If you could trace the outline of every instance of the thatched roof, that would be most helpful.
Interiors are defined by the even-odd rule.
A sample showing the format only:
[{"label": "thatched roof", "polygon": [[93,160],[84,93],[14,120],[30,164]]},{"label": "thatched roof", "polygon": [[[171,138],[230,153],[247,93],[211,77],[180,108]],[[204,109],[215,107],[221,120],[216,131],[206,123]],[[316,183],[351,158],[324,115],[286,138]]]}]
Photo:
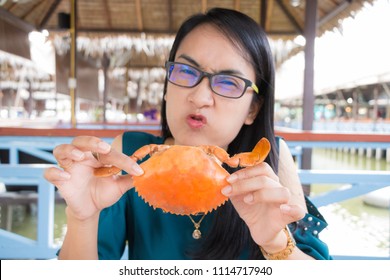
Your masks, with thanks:
[{"label": "thatched roof", "polygon": [[[78,53],[78,59],[82,60],[92,68],[95,74],[101,66],[103,52],[109,55],[111,68],[120,68],[122,72],[151,70],[162,66],[172,42],[173,36],[182,22],[190,15],[201,12],[216,6],[236,9],[252,17],[263,27],[272,40],[276,61],[279,62],[302,48],[292,41],[297,35],[303,35],[305,20],[305,0],[153,0],[75,0],[76,4],[77,21],[76,26],[78,37],[77,41]],[[72,0],[0,0],[0,15],[2,19],[11,23],[18,28],[26,31],[47,29],[50,33],[50,38],[53,42],[58,56],[66,55],[69,49],[69,33],[64,27],[64,14],[70,14]],[[341,19],[354,15],[365,3],[371,3],[375,0],[318,0],[318,36],[329,30],[339,28]],[[120,92],[115,93],[119,89],[113,90],[112,95],[120,98],[126,94],[126,82],[130,77],[129,73],[126,78],[115,76],[113,71],[110,78],[120,81]],[[96,90],[96,85],[93,90],[89,90],[87,95]],[[159,77],[151,75],[157,82]],[[79,75],[85,72],[78,70]],[[0,27],[0,36],[2,31]]]},{"label": "thatched roof", "polygon": [[[236,9],[250,16],[258,22],[273,40],[292,40],[298,35],[303,35],[305,20],[305,0],[168,0],[76,0],[77,30],[79,35],[88,38],[94,38],[109,35],[131,35],[140,37],[141,33],[150,36],[166,37],[175,34],[182,22],[190,15],[201,12],[216,6]],[[38,30],[47,29],[52,32],[63,30],[59,27],[65,23],[63,14],[70,14],[71,0],[21,0],[17,1],[9,0],[3,0],[0,9],[0,14],[11,21],[17,19],[24,28],[30,27]],[[320,0],[318,4],[318,35],[338,27],[342,18],[352,16],[361,8],[364,3],[372,3],[374,0]]]},{"label": "thatched roof", "polygon": [[[77,29],[81,32],[107,32],[130,33],[139,32],[159,34],[174,34],[182,22],[189,16],[216,6],[236,9],[250,16],[263,26],[267,33],[272,37],[290,39],[302,33],[304,28],[305,0],[260,0],[256,1],[250,0],[76,0],[77,6]],[[16,1],[10,0],[6,1],[2,0],[2,9],[39,30],[43,29],[58,30],[58,13],[70,13],[70,0],[22,0]],[[339,20],[349,16],[361,7],[363,3],[373,1],[355,0],[320,0],[318,4],[319,25],[318,30],[319,34],[338,26]]]}]

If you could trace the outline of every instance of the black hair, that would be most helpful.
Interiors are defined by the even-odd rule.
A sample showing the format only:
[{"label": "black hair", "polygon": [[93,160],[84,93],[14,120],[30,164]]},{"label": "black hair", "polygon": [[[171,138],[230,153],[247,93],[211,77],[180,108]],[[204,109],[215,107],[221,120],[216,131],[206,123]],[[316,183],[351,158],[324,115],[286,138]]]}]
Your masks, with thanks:
[{"label": "black hair", "polygon": [[[183,23],[178,31],[169,56],[169,61],[174,61],[178,49],[183,39],[198,26],[206,24],[214,26],[223,34],[243,53],[243,57],[249,61],[254,68],[256,77],[255,83],[259,89],[259,94],[254,94],[253,101],[260,109],[252,125],[243,125],[238,134],[228,147],[228,153],[232,155],[242,152],[251,151],[262,137],[266,137],[271,143],[272,149],[266,161],[277,173],[278,152],[274,132],[274,67],[273,58],[265,32],[253,19],[238,11],[221,8],[214,8],[203,14],[197,14],[189,18]],[[214,222],[207,235],[202,238],[200,249],[195,253],[191,253],[193,258],[200,259],[237,259],[246,252],[249,258],[256,259],[262,259],[263,257],[258,246],[252,239],[248,228],[229,201],[223,206],[216,210]],[[161,113],[162,136],[165,138],[172,137],[167,121],[166,112],[166,103],[163,97]],[[167,79],[165,79],[164,96],[167,90]]]}]

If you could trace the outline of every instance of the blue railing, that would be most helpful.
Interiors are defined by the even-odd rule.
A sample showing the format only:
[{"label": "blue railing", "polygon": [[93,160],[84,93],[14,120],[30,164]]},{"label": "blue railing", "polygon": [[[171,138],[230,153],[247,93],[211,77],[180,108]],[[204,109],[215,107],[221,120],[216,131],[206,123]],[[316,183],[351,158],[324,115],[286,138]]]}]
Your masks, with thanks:
[{"label": "blue railing", "polygon": [[11,232],[6,230],[0,229],[0,259],[45,259],[54,258],[58,249],[54,244],[54,213],[55,191],[53,186],[43,178],[43,169],[48,166],[42,163],[38,166],[34,164],[22,165],[18,165],[0,164],[0,181],[9,187],[16,185],[20,186],[27,185],[36,185],[38,196],[38,209],[37,214],[38,218],[37,225],[37,239],[33,240]]},{"label": "blue railing", "polygon": [[[20,164],[19,157],[19,152],[34,156],[50,163],[56,163],[51,151],[59,143],[71,143],[72,137],[20,137],[2,136],[0,140],[0,150],[9,150],[9,163],[0,164],[0,181],[8,186],[17,185],[38,185],[38,209],[37,240],[32,240],[5,230],[0,230],[0,259],[46,259],[55,258],[58,246],[53,243],[55,191],[54,186],[43,179],[43,170],[49,165],[45,164]],[[344,184],[343,188],[336,188],[330,192],[310,198],[318,207],[353,198],[390,185],[390,171],[322,170],[299,170],[299,175],[303,184],[323,183],[330,184]],[[328,147],[373,148],[390,149],[390,143],[342,142],[318,142],[297,141],[288,143],[291,149],[300,163],[300,152],[302,148]],[[390,256],[358,256],[336,255],[335,259],[390,259]],[[113,139],[106,138],[107,143]]]}]

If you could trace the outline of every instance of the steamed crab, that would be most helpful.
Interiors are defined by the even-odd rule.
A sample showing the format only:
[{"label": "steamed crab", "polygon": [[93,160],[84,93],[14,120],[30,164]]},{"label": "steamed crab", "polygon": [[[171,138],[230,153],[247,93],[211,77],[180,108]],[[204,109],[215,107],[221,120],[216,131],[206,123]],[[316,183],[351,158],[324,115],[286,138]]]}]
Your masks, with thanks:
[{"label": "steamed crab", "polygon": [[[145,156],[150,155],[151,157],[140,165],[144,171],[143,175],[133,177],[135,189],[142,198],[150,205],[155,208],[161,208],[163,211],[180,215],[194,215],[200,213],[208,213],[227,202],[227,197],[221,193],[221,189],[229,183],[225,180],[230,174],[221,166],[222,162],[232,167],[243,167],[252,166],[263,161],[267,156],[270,150],[270,143],[266,138],[262,138],[251,152],[237,154],[231,157],[225,150],[217,146],[201,146],[159,145],[153,144],[144,146],[137,150],[131,157],[136,161],[144,158]],[[95,176],[109,176],[120,172],[119,168],[113,166],[99,168],[95,170]]]}]

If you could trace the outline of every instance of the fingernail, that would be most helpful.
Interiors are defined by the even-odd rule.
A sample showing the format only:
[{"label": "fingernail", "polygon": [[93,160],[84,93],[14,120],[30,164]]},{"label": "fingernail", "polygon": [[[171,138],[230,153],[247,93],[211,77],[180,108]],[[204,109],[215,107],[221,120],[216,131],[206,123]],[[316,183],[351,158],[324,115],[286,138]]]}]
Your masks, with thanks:
[{"label": "fingernail", "polygon": [[98,145],[98,147],[102,152],[106,152],[110,150],[111,148],[111,147],[108,143],[104,142],[99,142]]},{"label": "fingernail", "polygon": [[249,203],[253,202],[254,199],[253,194],[250,194],[244,197],[244,202]]},{"label": "fingernail", "polygon": [[290,206],[286,204],[282,204],[281,206],[280,204],[280,210],[283,212],[289,212],[291,210],[291,206]]},{"label": "fingernail", "polygon": [[231,186],[227,186],[225,187],[221,190],[222,194],[225,194],[223,195],[227,196],[232,192],[232,188]]},{"label": "fingernail", "polygon": [[235,174],[231,174],[226,180],[230,183],[232,183],[238,179],[238,176]]},{"label": "fingernail", "polygon": [[73,156],[74,156],[78,159],[82,159],[84,155],[84,153],[78,150],[74,150],[71,152]]},{"label": "fingernail", "polygon": [[137,175],[138,176],[143,174],[144,172],[142,168],[138,165],[134,165],[133,167],[133,171],[134,175]]}]

